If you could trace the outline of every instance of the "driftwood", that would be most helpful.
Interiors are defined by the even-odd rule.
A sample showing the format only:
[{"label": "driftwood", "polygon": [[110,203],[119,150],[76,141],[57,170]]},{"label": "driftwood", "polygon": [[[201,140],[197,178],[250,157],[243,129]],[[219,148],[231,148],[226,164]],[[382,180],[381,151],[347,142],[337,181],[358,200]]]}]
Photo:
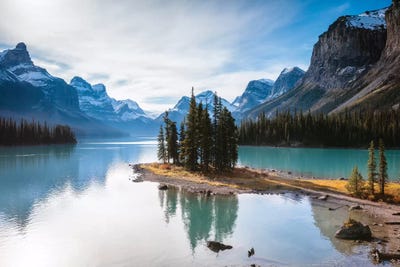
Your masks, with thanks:
[{"label": "driftwood", "polygon": [[400,225],[400,222],[384,222],[384,224],[389,225]]},{"label": "driftwood", "polygon": [[371,254],[375,261],[376,260],[378,262],[394,260],[399,260],[400,258],[400,254],[389,253],[385,253],[378,251],[380,250],[375,249],[371,251]]}]

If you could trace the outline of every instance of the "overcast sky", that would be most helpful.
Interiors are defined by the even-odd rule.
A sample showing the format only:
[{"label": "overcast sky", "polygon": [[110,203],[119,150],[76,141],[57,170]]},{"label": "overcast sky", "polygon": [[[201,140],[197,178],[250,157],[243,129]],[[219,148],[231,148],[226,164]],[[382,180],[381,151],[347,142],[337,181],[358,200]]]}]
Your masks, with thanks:
[{"label": "overcast sky", "polygon": [[275,80],[284,67],[298,66],[306,70],[309,64],[312,48],[318,37],[339,15],[356,14],[390,5],[390,0],[266,0],[262,1],[244,0],[201,0],[197,1],[187,0],[154,1],[148,0],[0,0],[0,49],[13,48],[18,42],[25,41],[35,64],[44,67],[52,74],[65,79],[68,83],[73,76],[80,76],[92,83],[104,83],[110,96],[119,99],[133,98],[144,109],[160,112],[173,106],[182,95],[188,95],[193,85],[196,93],[209,89],[217,91],[219,95],[231,101],[244,90],[249,80],[267,78]]}]

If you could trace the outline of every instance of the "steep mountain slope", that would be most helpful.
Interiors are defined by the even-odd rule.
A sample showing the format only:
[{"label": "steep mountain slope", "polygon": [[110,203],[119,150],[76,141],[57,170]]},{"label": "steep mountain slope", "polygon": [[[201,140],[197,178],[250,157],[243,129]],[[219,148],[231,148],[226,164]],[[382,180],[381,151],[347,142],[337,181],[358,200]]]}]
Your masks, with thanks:
[{"label": "steep mountain slope", "polygon": [[236,98],[232,104],[236,106],[237,108],[233,113],[234,116],[238,121],[242,119],[243,115],[250,110],[268,101],[270,101],[280,96],[293,89],[298,82],[298,81],[302,79],[305,73],[303,70],[297,67],[291,68],[285,68],[280,74],[275,82],[274,81],[265,79],[250,81],[246,88],[244,92],[241,96]]},{"label": "steep mountain slope", "polygon": [[300,110],[316,112],[329,112],[358,92],[357,82],[360,78],[364,77],[373,66],[378,61],[386,43],[386,24],[384,19],[385,9],[368,12],[355,16],[344,16],[339,18],[329,27],[328,31],[319,36],[319,40],[314,46],[310,66],[299,84],[291,91],[273,100],[267,102],[255,108],[246,114],[248,117],[256,117],[261,111],[271,116],[277,110]]},{"label": "steep mountain slope", "polygon": [[118,134],[118,132],[109,127],[106,127],[99,122],[91,120],[88,116],[81,111],[79,107],[78,95],[75,89],[67,84],[61,79],[50,75],[46,70],[35,65],[32,61],[24,43],[20,43],[13,49],[9,49],[0,53],[0,112],[1,116],[18,118],[34,119],[37,121],[46,121],[51,124],[55,123],[68,124],[74,128],[75,132],[79,135],[90,135],[103,131],[105,135],[110,134]]},{"label": "steep mountain slope", "polygon": [[70,85],[76,89],[78,94],[80,108],[84,112],[89,116],[96,119],[101,120],[107,120],[116,121],[118,118],[114,110],[111,99],[108,95],[105,87],[103,84],[91,85],[83,79],[79,77],[75,77],[71,80]]},{"label": "steep mountain slope", "polygon": [[[11,87],[17,88],[25,94],[28,94],[34,98],[31,100],[24,96],[24,101],[29,101],[31,102],[27,110],[38,111],[51,111],[54,113],[68,113],[73,116],[80,116],[80,112],[77,91],[65,83],[62,79],[52,76],[44,69],[34,65],[24,43],[20,43],[13,49],[6,50],[0,53],[0,82],[2,91],[9,91]],[[14,102],[12,96],[9,102]],[[8,102],[4,98],[3,102]],[[15,94],[17,98],[19,96]]]},{"label": "steep mountain slope", "polygon": [[[177,103],[173,108],[168,110],[168,115],[171,120],[177,122],[178,127],[181,122],[182,122],[184,118],[187,114],[189,110],[190,102],[190,98],[187,96],[183,96]],[[210,116],[213,116],[214,100],[215,93],[210,90],[208,90],[195,95],[196,103],[202,103],[203,107],[207,107],[209,112]],[[231,104],[225,99],[221,98],[222,105],[226,107],[229,111],[233,112],[237,108]],[[163,117],[166,113],[161,113],[155,120],[159,125],[163,121]]]},{"label": "steep mountain slope", "polygon": [[339,112],[346,109],[351,110],[362,110],[371,109],[375,110],[393,108],[398,110],[400,103],[400,0],[394,0],[392,5],[386,13],[387,37],[385,47],[378,62],[373,67],[365,76],[356,83],[354,87],[358,89],[356,94],[343,103],[338,106],[333,112]]},{"label": "steep mountain slope", "polygon": [[232,103],[235,106],[237,106],[237,112],[244,112],[264,102],[271,96],[273,91],[274,81],[266,79],[262,79],[258,80],[253,80],[249,82],[245,90],[242,95],[236,98]]},{"label": "steep mountain slope", "polygon": [[152,119],[148,116],[144,112],[135,101],[129,100],[116,100],[112,98],[107,94],[106,87],[102,84],[91,85],[87,81],[80,77],[74,77],[69,84],[77,90],[79,98],[79,104],[82,111],[90,117],[103,122],[104,124],[109,125],[117,129],[137,135],[150,134],[156,134],[156,129],[155,124]]},{"label": "steep mountain slope", "polygon": [[280,74],[275,82],[273,86],[271,95],[268,100],[279,97],[280,96],[294,88],[298,81],[302,79],[306,72],[298,67],[294,67],[292,68],[285,68]]}]

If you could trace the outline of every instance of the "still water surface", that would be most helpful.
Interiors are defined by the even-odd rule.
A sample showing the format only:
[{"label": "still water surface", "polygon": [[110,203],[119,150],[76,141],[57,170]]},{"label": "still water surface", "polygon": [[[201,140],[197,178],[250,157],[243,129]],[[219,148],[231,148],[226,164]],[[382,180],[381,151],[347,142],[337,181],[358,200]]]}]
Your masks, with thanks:
[{"label": "still water surface", "polygon": [[[137,183],[131,181],[136,177],[128,163],[151,162],[156,159],[156,145],[152,142],[143,141],[123,142],[95,142],[87,141],[74,146],[0,148],[0,266],[221,266],[248,266],[255,263],[264,266],[367,266],[372,265],[367,256],[368,245],[337,241],[332,235],[348,216],[345,208],[332,211],[308,198],[289,194],[276,195],[203,196],[176,189],[159,191],[156,184],[147,182]],[[206,240],[216,240],[232,245],[233,249],[216,254],[206,247]],[[249,154],[254,153],[254,148],[241,148],[240,159],[242,164],[249,164]],[[255,247],[256,255],[251,258],[247,258],[247,249]],[[256,156],[254,164],[276,164],[275,160],[265,163]],[[286,169],[287,164],[270,167]]]},{"label": "still water surface", "polygon": [[[364,149],[334,149],[312,148],[295,148],[273,147],[242,146],[239,150],[239,164],[259,168],[266,168],[293,172],[297,174],[304,175],[310,177],[314,176],[324,178],[331,178],[348,177],[354,166],[358,167],[364,177],[367,177],[367,172],[368,150]],[[388,164],[388,174],[390,179],[394,181],[399,181],[400,173],[400,150],[386,150],[385,153]],[[377,150],[374,157],[378,158],[378,152]]]}]

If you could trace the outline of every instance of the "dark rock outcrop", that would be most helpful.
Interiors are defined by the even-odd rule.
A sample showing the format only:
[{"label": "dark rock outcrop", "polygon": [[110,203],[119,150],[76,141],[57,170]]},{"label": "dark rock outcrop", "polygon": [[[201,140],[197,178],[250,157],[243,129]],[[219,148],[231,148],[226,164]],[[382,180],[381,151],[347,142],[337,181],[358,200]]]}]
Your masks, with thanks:
[{"label": "dark rock outcrop", "polygon": [[207,243],[207,247],[211,250],[217,253],[220,251],[223,251],[227,249],[232,249],[232,246],[223,244],[219,242],[215,241],[208,241]]},{"label": "dark rock outcrop", "polygon": [[370,229],[368,225],[364,225],[361,223],[357,221],[351,219],[347,222],[335,233],[335,237],[337,238],[349,240],[364,240],[368,241],[371,240],[372,235]]},{"label": "dark rock outcrop", "polygon": [[168,190],[168,186],[164,184],[160,184],[158,187],[159,190]]}]

